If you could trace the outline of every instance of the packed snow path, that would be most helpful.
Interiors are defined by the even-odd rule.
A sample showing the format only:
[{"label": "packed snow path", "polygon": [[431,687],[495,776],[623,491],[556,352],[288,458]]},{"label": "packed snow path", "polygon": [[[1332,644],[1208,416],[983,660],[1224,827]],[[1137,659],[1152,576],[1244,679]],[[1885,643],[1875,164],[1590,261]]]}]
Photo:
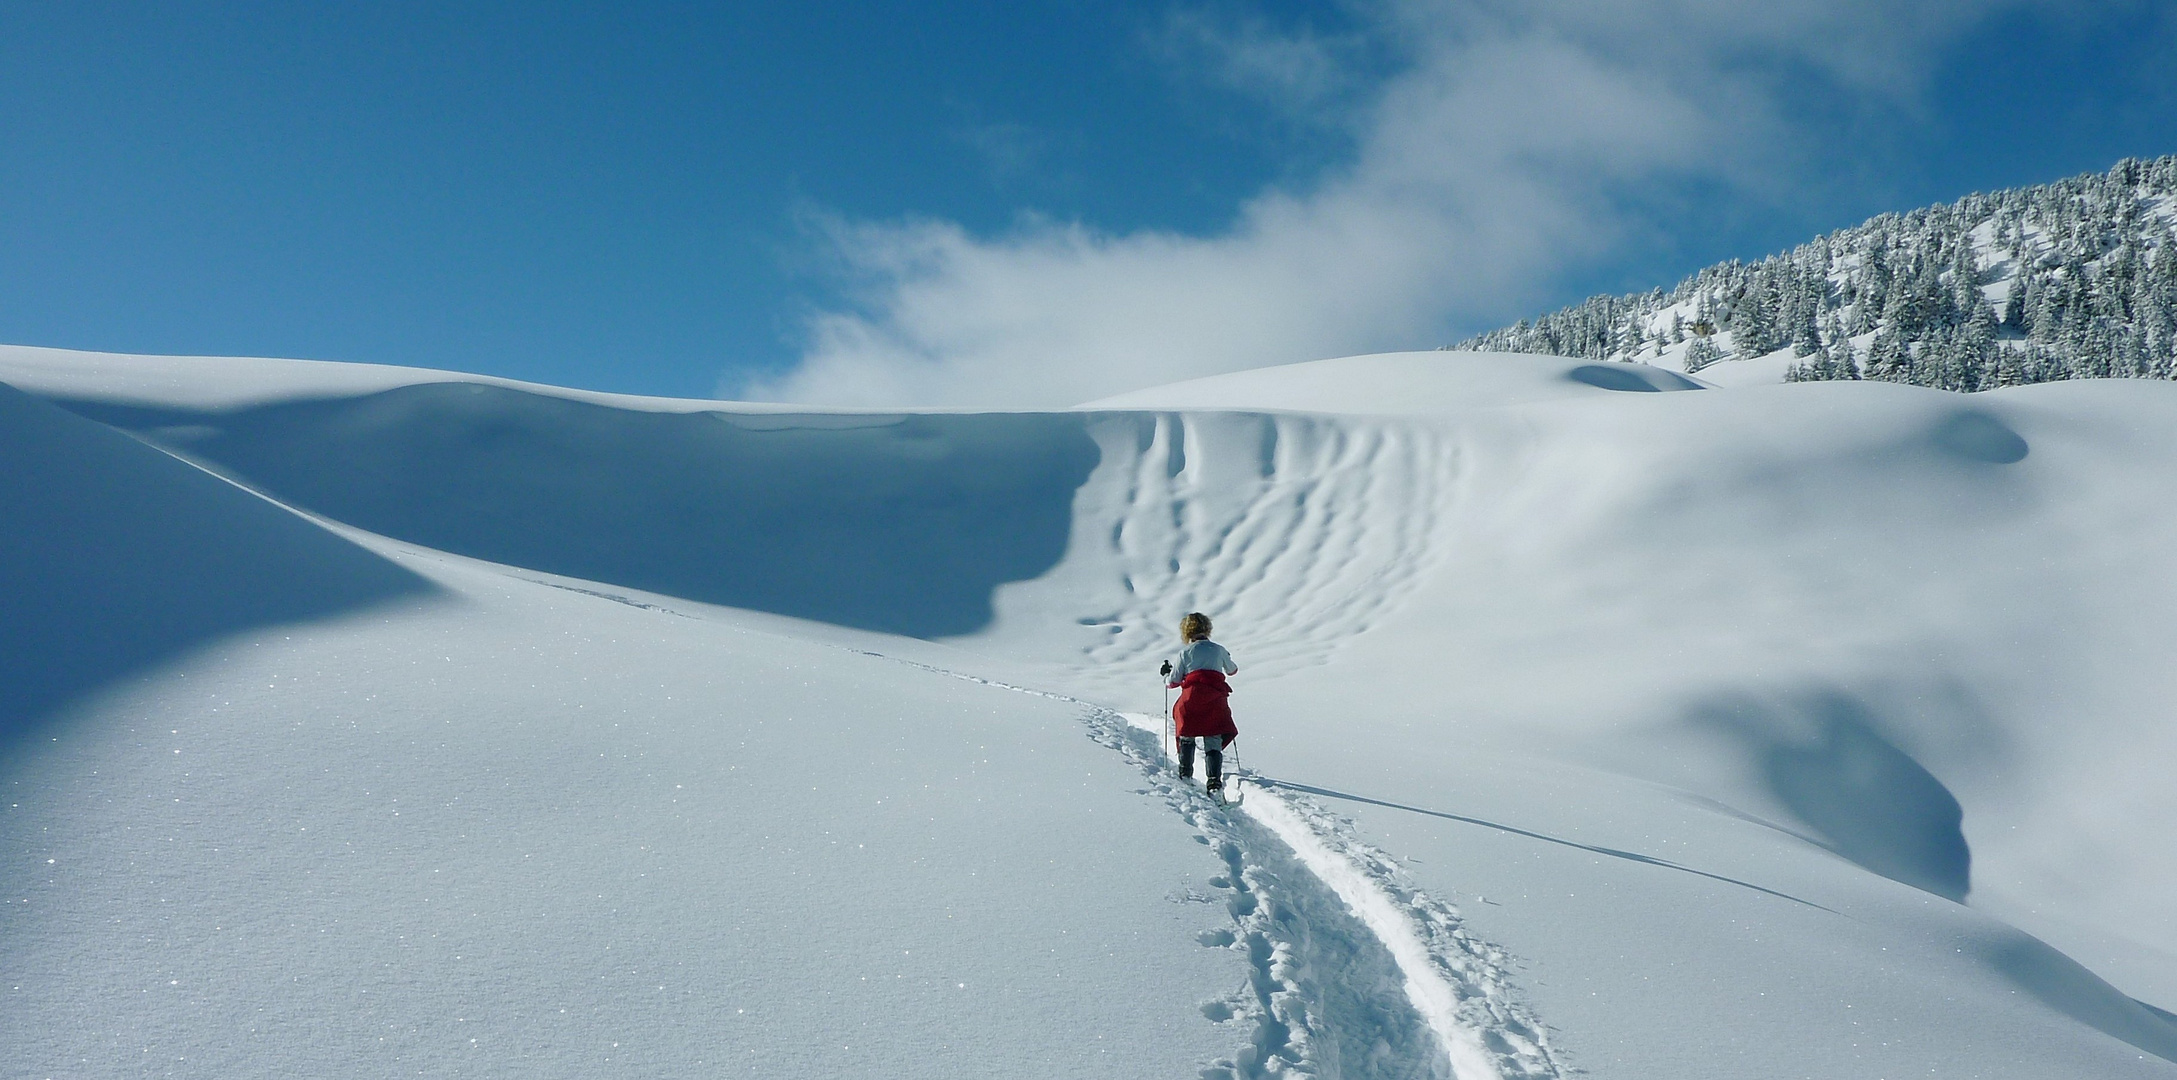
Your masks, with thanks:
[{"label": "packed snow path", "polygon": [[1204,1080],[1290,1075],[1330,1078],[1442,1078],[1446,1080],[1538,1080],[1571,1074],[1543,1027],[1519,1001],[1506,972],[1512,961],[1502,950],[1468,933],[1455,907],[1412,885],[1393,857],[1361,841],[1346,822],[1302,794],[1280,794],[1249,783],[1242,805],[1217,808],[1194,783],[1180,779],[1162,743],[1162,718],[1113,711],[1064,695],[859,649],[858,653],[996,688],[1078,704],[1092,739],[1140,770],[1146,786],[1140,789],[1178,813],[1226,865],[1209,883],[1219,895],[1188,894],[1189,902],[1224,903],[1234,926],[1202,932],[1203,945],[1244,952],[1251,968],[1247,985],[1201,1005],[1202,1014],[1216,1023],[1244,1023],[1251,1034],[1246,1048],[1203,1071]]},{"label": "packed snow path", "polygon": [[1504,972],[1510,958],[1464,931],[1455,908],[1410,886],[1393,859],[1359,841],[1335,816],[1309,801],[1250,786],[1241,807],[1218,809],[1191,783],[1176,779],[1153,719],[1096,710],[1086,717],[1095,738],[1141,768],[1152,792],[1198,828],[1231,868],[1222,880],[1232,892],[1228,905],[1239,925],[1231,946],[1246,949],[1257,970],[1248,995],[1227,1006],[1250,1016],[1257,1032],[1253,1059],[1234,1063],[1243,1077],[1276,1072],[1268,1064],[1279,1059],[1328,1077],[1448,1076],[1456,1080],[1523,1080],[1568,1074],[1540,1024],[1519,1005]]}]

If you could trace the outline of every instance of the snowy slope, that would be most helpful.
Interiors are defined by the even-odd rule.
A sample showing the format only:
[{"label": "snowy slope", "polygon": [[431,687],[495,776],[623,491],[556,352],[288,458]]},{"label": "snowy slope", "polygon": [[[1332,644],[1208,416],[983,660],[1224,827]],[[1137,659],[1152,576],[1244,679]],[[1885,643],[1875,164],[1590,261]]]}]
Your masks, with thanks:
[{"label": "snowy slope", "polygon": [[[737,625],[731,612],[580,586],[362,537],[357,545],[107,430],[4,391],[0,431],[53,450],[29,499],[11,498],[10,541],[64,514],[114,548],[160,553],[176,520],[215,519],[246,561],[228,566],[210,543],[165,556],[153,567],[172,579],[213,572],[217,591],[181,583],[181,601],[277,585],[288,606],[185,629],[196,639],[153,670],[115,671],[27,729],[11,698],[4,776],[7,903],[0,924],[9,996],[0,1031],[12,1075],[749,1075],[1052,1076],[1171,1075],[1243,1050],[1258,1026],[1252,1001],[1235,1001],[1215,1024],[1198,1007],[1250,981],[1246,950],[1203,946],[1200,935],[1235,932],[1214,883],[1241,859],[1137,791],[1140,774],[1084,735],[1084,707]],[[26,600],[24,582],[45,582],[119,620],[127,601],[87,595],[113,567],[11,542],[7,598],[11,682],[77,644],[45,636],[57,614]],[[393,582],[374,606],[358,607],[354,580]],[[148,521],[134,511],[148,498],[168,514]]]},{"label": "snowy slope", "polygon": [[67,397],[119,404],[226,410],[268,404],[356,397],[420,385],[448,384],[504,388],[559,399],[607,404],[623,409],[668,412],[732,411],[745,414],[792,410],[769,403],[701,401],[601,393],[451,371],[358,363],[243,357],[145,356],[22,346],[0,346],[0,369],[10,385],[34,393],[50,391]]},{"label": "snowy slope", "polygon": [[[1534,963],[1537,1006],[1590,1053],[1650,1075],[1774,1075],[1814,1054],[1842,1074],[1955,1067],[1961,1044],[2021,1055],[2050,1037],[2015,1019],[1988,1025],[2023,1002],[2066,1010],[2167,1055],[2168,1025],[1991,920],[1879,879],[1834,873],[1835,856],[1976,905],[2062,943],[2133,993],[2165,1005],[2177,996],[2165,827],[2177,814],[2162,778],[2177,749],[2166,720],[2177,686],[2151,655],[2174,584],[2160,551],[2171,530],[2168,461],[2177,399],[2158,384],[2078,383],[1974,398],[1889,386],[1814,386],[1567,402],[1467,416],[1406,437],[1433,438],[1441,483],[1407,501],[1435,508],[1431,565],[1415,580],[1384,583],[1396,605],[1319,606],[1298,620],[1325,639],[1326,666],[1248,674],[1269,686],[1246,704],[1258,767],[1322,790],[1379,846],[1423,861],[1411,873],[1432,890],[1500,901],[1461,906],[1473,925]],[[1306,551],[1311,569],[1280,574],[1262,560],[1187,557],[1158,602],[1238,612],[1267,584],[1365,568],[1395,515],[1372,512],[1365,527],[1268,552]],[[1657,1041],[1691,1016],[1729,1017],[1709,1039]],[[1217,551],[1249,550],[1257,528],[1208,529]],[[1292,483],[1282,495],[1304,527],[1314,492]],[[1234,626],[1276,625],[1286,608],[1275,599]],[[1152,566],[1161,555],[1120,544],[1111,561]],[[1884,1048],[1841,1053],[1879,1023]],[[1165,517],[1153,506],[1136,519],[1154,536]]]},{"label": "snowy slope", "polygon": [[1207,377],[1132,392],[1079,406],[1084,410],[1138,410],[1288,411],[1369,415],[1436,415],[1455,410],[1632,392],[1652,392],[1697,389],[1701,384],[1672,371],[1643,364],[1599,363],[1517,353],[1425,351],[1338,358]]},{"label": "snowy slope", "polygon": [[[440,377],[233,365],[0,353],[0,375],[311,511],[391,538],[338,531],[423,587],[216,628],[34,718],[57,739],[9,762],[11,888],[7,956],[29,979],[17,1031],[78,1014],[98,1030],[38,1043],[51,1062],[148,1046],[225,1056],[204,1075],[269,1074],[321,1051],[282,1027],[249,1049],[244,1004],[396,1044],[382,1062],[444,1062],[478,1036],[474,1071],[594,1075],[626,1029],[660,1075],[742,1060],[760,1074],[1159,1075],[1299,1069],[1320,1075],[2167,1076],[2176,1072],[2177,942],[2168,896],[2172,677],[2154,659],[2177,583],[2166,557],[2177,386],[2090,381],[1963,396],[1895,385],[1819,384],[1681,392],[1669,372],[1544,358],[1401,354],[1223,376],[1049,414],[851,413],[638,403]],[[1237,655],[1243,763],[1266,779],[1225,819],[1156,772],[1154,668],[1179,614],[1202,607]],[[277,933],[231,964],[217,930],[162,935],[178,911],[181,881],[215,927],[248,908]],[[318,982],[269,1003],[247,988],[298,963]],[[735,1028],[750,997],[797,1003],[794,1018]],[[876,966],[910,938],[948,964]],[[111,1005],[163,964],[172,994]],[[192,817],[171,806],[199,783],[223,809]],[[74,525],[146,542],[115,510]],[[355,849],[301,838],[345,822]],[[241,852],[198,873],[181,851]],[[462,874],[460,892],[432,892],[428,871]],[[821,790],[847,776],[866,803]]]},{"label": "snowy slope", "polygon": [[[1413,873],[1440,894],[1531,897],[1531,904],[1462,906],[1475,925],[1536,964],[1541,1013],[1646,1075],[1775,1070],[1819,1052],[1843,1075],[1889,1062],[1916,1072],[1951,1061],[2020,999],[2096,1018],[2101,1028],[2169,1054],[2168,1024],[1998,924],[1886,881],[1833,873],[1834,856],[1988,910],[2056,941],[2150,1002],[2177,1001],[2177,928],[2166,900],[2177,880],[2159,823],[2177,819],[2163,776],[2177,749],[2166,720],[2177,686],[2150,654],[2176,583],[2158,553],[2171,531],[2168,461],[2177,399],[2159,384],[2086,383],[2008,390],[1980,399],[1894,386],[1781,387],[1725,393],[1628,395],[1459,415],[1440,425],[1367,424],[1365,437],[1405,447],[1402,462],[1368,450],[1312,461],[1294,435],[1337,419],[1199,415],[1170,418],[1183,466],[1149,444],[1146,469],[1109,442],[1104,467],[1132,495],[1121,526],[1077,533],[1063,587],[1007,586],[1023,608],[991,636],[1003,640],[1099,586],[1117,616],[1080,677],[1101,681],[1111,660],[1145,665],[1180,610],[1230,611],[1234,648],[1264,629],[1249,676],[1268,691],[1244,702],[1259,768],[1351,797],[1329,800],[1387,849],[1451,871]],[[1692,1016],[1731,1016],[1728,1042],[1758,1056],[1719,1066],[1712,1041],[1658,1042]],[[1888,1058],[1840,1054],[1872,1011],[1890,1031]],[[1702,873],[1617,866],[1610,853],[1666,860]],[[1732,882],[1758,884],[1845,914],[1789,903]],[[1761,944],[1749,951],[1716,928],[1738,927]],[[1778,988],[1765,969],[1781,962],[1794,976]],[[1404,480],[1387,505],[1359,501]]]}]

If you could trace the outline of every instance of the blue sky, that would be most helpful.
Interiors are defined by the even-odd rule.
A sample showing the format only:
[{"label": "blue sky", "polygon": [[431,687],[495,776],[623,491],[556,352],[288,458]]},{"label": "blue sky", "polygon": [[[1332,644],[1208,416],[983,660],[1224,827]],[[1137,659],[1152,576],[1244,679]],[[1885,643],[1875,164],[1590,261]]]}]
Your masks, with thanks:
[{"label": "blue sky", "polygon": [[0,341],[115,351],[293,356],[435,366],[638,394],[734,393],[813,400],[1057,404],[1171,378],[1339,353],[1436,344],[1588,295],[1663,284],[1718,258],[1759,256],[1875,214],[2177,151],[2177,15],[2167,3],[1730,3],[1696,0],[1436,4],[1386,0],[1338,5],[1211,3],[596,5],[9,4],[0,17]]}]

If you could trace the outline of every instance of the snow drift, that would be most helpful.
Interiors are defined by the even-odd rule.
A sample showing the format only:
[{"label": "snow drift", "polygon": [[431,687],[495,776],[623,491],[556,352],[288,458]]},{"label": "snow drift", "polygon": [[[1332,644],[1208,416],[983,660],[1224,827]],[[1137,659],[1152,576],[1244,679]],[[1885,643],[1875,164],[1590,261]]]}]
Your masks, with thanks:
[{"label": "snow drift", "polygon": [[15,743],[33,721],[81,697],[202,644],[243,631],[331,617],[431,592],[429,582],[347,540],[138,442],[0,384],[0,499],[11,525],[0,533],[0,620],[9,637],[0,654],[0,739]]},{"label": "snow drift", "polygon": [[481,383],[429,383],[350,397],[259,404],[215,412],[82,402],[72,406],[87,416],[148,435],[278,498],[355,526],[449,552],[711,602],[914,636],[958,635],[987,626],[991,591],[1000,583],[1039,576],[1062,555],[1072,494],[1095,462],[1095,446],[1069,418],[1031,415],[811,414],[641,411]]},{"label": "snow drift", "polygon": [[[896,1072],[999,1073],[1002,1023],[1037,1032],[1038,1074],[1553,1075],[2170,1075],[2177,1070],[2177,934],[2168,907],[2172,674],[2153,659],[2177,585],[2163,548],[2176,518],[2177,386],[2084,381],[1965,396],[1887,384],[1706,388],[1669,372],[1542,357],[1393,354],[1215,377],[1053,413],[882,413],[623,400],[450,376],[213,364],[191,385],[186,361],[36,354],[0,358],[0,375],[284,502],[374,534],[354,538],[462,603],[413,609],[399,643],[338,620],[293,647],[283,671],[359,649],[341,683],[398,704],[330,710],[387,737],[295,736],[282,769],[343,760],[434,806],[434,835],[530,840],[511,790],[563,787],[555,761],[644,762],[552,805],[557,873],[622,845],[608,822],[661,838],[634,922],[646,973],[684,953],[739,982],[698,985],[669,1014],[705,1035],[648,1030],[659,1068],[734,1058],[793,1075],[880,1067],[843,1034],[854,1017],[885,1016],[966,1056],[916,1052]],[[1152,671],[1181,612],[1210,610],[1243,669],[1234,699],[1262,813],[1220,820],[1155,770],[1155,753],[1111,717],[1158,707]],[[503,959],[470,990],[527,1041],[604,1069],[604,1051],[567,1049],[638,1014],[563,980],[577,1033],[507,1023],[542,999],[513,986],[563,962],[552,949],[505,960],[532,906],[553,941],[579,941],[586,915],[544,902],[544,879],[502,864],[473,875],[462,939]],[[824,978],[870,974],[882,941],[976,905],[1000,941],[942,938],[1019,1007],[983,1017],[888,996],[878,1015]],[[182,699],[174,680],[221,679],[225,702],[262,671],[231,651],[265,637],[244,620],[114,704],[76,709],[83,732],[114,731]],[[89,737],[9,774],[18,791],[151,766]],[[1079,920],[1133,946],[1080,980],[1018,959]],[[1059,789],[1015,767],[1062,761],[1064,821],[896,812],[905,798],[1013,808]],[[11,937],[11,955],[43,972],[63,947],[143,962],[85,923]],[[722,1005],[783,985],[811,1014],[768,1035],[734,1035]],[[789,858],[877,836],[894,852],[862,889]],[[662,801],[666,773],[742,773],[688,826]],[[402,1007],[410,1063],[450,1052],[452,1026],[431,1009]],[[792,909],[892,891],[910,866],[917,884],[838,929]],[[247,895],[294,910],[307,860],[261,867]],[[71,830],[96,865],[124,857],[51,799],[36,828]],[[324,695],[247,699],[258,722],[330,709]],[[1136,1055],[1107,1069],[1090,1033],[1133,1025]],[[398,864],[378,859],[331,891],[354,906]],[[454,976],[436,961],[390,969],[381,993]],[[838,777],[871,784],[866,808],[804,793]],[[452,746],[462,766],[433,770],[399,746]],[[495,758],[532,723],[549,729],[548,749]],[[39,1016],[91,1000],[48,978]],[[1226,923],[1170,917],[1221,896]],[[391,945],[351,936],[338,957],[372,958]],[[1135,845],[1158,854],[1136,865],[1097,860]],[[798,947],[719,937],[721,924]],[[1117,898],[1045,911],[1046,897]]]}]

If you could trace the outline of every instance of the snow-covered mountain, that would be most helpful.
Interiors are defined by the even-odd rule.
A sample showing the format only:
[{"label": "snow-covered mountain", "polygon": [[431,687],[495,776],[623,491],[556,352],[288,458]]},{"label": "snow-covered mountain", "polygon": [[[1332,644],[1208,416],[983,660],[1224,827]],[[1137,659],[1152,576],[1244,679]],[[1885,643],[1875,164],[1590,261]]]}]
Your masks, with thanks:
[{"label": "snow-covered mountain", "polygon": [[1649,363],[1728,382],[1872,379],[1966,391],[2075,378],[2177,378],[2177,156],[2120,162],[2106,174],[2087,174],[2054,183],[1987,194],[1902,214],[1887,214],[1755,263],[1728,262],[1701,270],[1672,289],[1619,297],[1603,296],[1454,346]]},{"label": "snow-covered mountain", "polygon": [[[1974,395],[1862,381],[1715,389],[1654,366],[1523,355],[1396,353],[1226,375],[1053,412],[848,411],[625,398],[402,368],[1,350],[0,546],[4,1012],[0,1035],[20,1076],[534,1075],[2000,1077],[2177,1075],[2173,668],[2160,662],[2177,576],[2164,550],[2177,520],[2177,384],[2085,379]],[[1159,748],[1157,662],[1195,608],[1234,652],[1245,803],[1222,813],[1172,776]]]}]

